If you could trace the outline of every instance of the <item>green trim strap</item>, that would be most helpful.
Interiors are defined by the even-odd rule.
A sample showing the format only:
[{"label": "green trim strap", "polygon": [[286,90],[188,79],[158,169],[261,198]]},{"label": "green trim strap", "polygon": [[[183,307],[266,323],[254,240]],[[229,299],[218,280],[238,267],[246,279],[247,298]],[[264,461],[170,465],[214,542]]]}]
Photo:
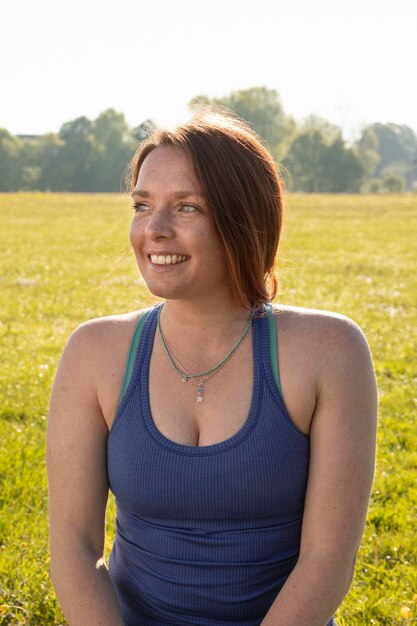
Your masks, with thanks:
[{"label": "green trim strap", "polygon": [[276,323],[275,319],[274,310],[271,304],[267,304],[268,314],[269,327],[270,343],[270,358],[272,371],[275,382],[280,393],[282,395],[281,385],[280,380],[278,362],[278,347],[277,340]]},{"label": "green trim strap", "polygon": [[122,400],[130,382],[136,357],[141,335],[143,327],[150,312],[153,308],[148,308],[150,309],[145,309],[140,318],[135,329],[132,339],[127,359],[123,381],[122,388],[120,396],[120,401]]}]

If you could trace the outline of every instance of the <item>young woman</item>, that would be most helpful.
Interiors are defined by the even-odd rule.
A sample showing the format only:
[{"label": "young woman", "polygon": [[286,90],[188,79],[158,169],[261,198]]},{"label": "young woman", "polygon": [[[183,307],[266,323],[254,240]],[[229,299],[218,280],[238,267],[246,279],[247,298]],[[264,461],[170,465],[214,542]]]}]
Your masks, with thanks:
[{"label": "young woman", "polygon": [[[333,614],[348,590],[363,529],[374,468],[377,397],[372,361],[364,335],[354,322],[335,313],[271,304],[278,288],[273,270],[281,229],[284,198],[280,178],[272,157],[247,125],[223,116],[205,115],[171,131],[159,131],[140,146],[132,163],[132,193],[134,208],[130,239],[140,271],[151,292],[162,300],[150,309],[90,321],[76,330],[65,348],[54,383],[49,418],[47,460],[50,485],[51,575],[64,612],[71,626],[201,625],[212,626],[324,626],[333,623]],[[117,533],[107,570],[103,555],[106,504],[109,486],[117,499]]]}]

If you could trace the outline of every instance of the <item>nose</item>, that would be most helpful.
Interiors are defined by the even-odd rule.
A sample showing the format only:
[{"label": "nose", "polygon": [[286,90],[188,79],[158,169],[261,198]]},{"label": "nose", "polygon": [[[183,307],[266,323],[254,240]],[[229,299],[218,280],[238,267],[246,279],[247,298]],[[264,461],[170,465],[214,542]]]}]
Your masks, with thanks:
[{"label": "nose", "polygon": [[174,233],[171,219],[170,212],[162,209],[155,209],[151,214],[148,219],[145,230],[145,235],[151,239],[157,239],[161,237],[168,238],[172,237]]}]

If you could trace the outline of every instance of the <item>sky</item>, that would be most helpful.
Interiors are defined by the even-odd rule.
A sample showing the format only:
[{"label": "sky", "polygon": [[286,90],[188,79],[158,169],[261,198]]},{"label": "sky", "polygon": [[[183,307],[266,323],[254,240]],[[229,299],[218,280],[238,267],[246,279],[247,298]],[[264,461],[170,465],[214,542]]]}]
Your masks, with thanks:
[{"label": "sky", "polygon": [[201,2],[184,0],[133,0],[102,1],[92,0],[2,0],[0,7],[0,126],[15,134],[40,134],[58,131],[63,123],[83,115],[93,119],[109,107],[124,113],[130,126],[136,126],[149,117],[160,124],[174,124],[185,120],[189,115],[187,104],[192,97],[203,94],[212,97],[221,97],[237,90],[264,85],[278,92],[285,112],[299,120],[310,114],[318,115],[341,127],[346,139],[355,139],[365,125],[374,122],[407,124],[417,133],[416,39],[417,25],[417,0],[351,0],[343,2],[335,0],[214,0]]}]

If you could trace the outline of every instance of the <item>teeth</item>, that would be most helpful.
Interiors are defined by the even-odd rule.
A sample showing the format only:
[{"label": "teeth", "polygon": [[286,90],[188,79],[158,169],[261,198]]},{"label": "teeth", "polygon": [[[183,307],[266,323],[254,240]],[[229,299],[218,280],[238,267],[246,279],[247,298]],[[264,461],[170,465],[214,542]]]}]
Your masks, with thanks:
[{"label": "teeth", "polygon": [[159,255],[151,255],[151,259],[152,263],[161,265],[170,264],[174,264],[182,262],[188,259],[189,257],[185,255],[179,255],[173,254],[175,255],[165,255],[167,256]]}]

